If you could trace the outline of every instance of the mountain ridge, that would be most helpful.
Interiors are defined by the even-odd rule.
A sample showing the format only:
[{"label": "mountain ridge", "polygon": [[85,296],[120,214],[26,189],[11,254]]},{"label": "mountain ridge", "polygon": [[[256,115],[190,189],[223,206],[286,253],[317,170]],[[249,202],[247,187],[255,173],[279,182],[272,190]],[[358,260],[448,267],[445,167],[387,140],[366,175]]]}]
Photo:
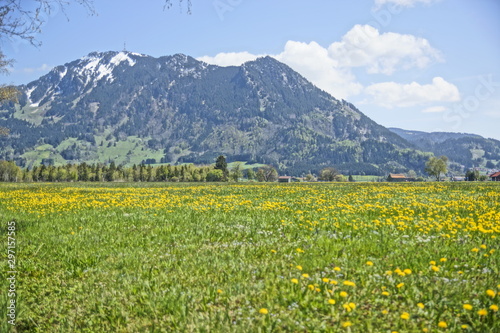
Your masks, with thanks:
[{"label": "mountain ridge", "polygon": [[473,168],[481,168],[487,171],[496,169],[500,169],[500,141],[492,138],[485,138],[477,134],[465,133],[443,132],[428,132],[407,130],[396,128],[387,128],[413,144],[419,149],[431,152],[436,155],[445,155],[456,164],[454,168],[462,171]]},{"label": "mountain ridge", "polygon": [[411,169],[421,171],[430,154],[420,151],[417,145],[404,139],[369,118],[349,102],[337,99],[317,87],[286,65],[271,57],[259,58],[239,66],[222,67],[205,63],[183,54],[178,54],[156,58],[138,53],[111,51],[95,52],[55,68],[39,79],[19,87],[21,94],[18,103],[4,103],[0,112],[0,126],[11,128],[11,137],[0,139],[0,158],[15,160],[19,165],[32,166],[40,162],[55,163],[105,163],[113,160],[118,164],[131,165],[146,160],[165,163],[212,163],[218,154],[225,154],[229,159],[271,164],[282,172],[298,174],[318,170],[326,166],[335,166],[347,173],[384,174],[388,172],[401,172]]}]

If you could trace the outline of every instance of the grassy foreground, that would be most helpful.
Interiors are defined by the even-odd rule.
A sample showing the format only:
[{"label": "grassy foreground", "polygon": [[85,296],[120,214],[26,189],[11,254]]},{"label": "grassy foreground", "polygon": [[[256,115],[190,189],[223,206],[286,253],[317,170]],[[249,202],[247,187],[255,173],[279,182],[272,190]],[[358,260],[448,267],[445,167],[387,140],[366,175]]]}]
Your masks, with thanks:
[{"label": "grassy foreground", "polygon": [[0,288],[0,332],[397,332],[500,332],[500,250],[500,184],[491,183],[471,184],[432,183],[408,184],[363,183],[359,184],[195,184],[0,184],[1,251],[6,259],[8,222],[16,221],[17,294],[16,327],[7,322],[8,266],[3,264]]}]

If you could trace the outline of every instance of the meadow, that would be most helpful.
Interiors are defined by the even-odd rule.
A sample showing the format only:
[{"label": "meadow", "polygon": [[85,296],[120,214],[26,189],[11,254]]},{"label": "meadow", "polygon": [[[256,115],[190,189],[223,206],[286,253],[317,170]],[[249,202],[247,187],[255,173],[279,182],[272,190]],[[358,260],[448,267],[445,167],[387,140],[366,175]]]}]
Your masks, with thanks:
[{"label": "meadow", "polygon": [[7,323],[7,269],[3,269],[0,285],[1,332],[439,332],[500,332],[500,250],[500,183],[479,183],[425,183],[403,184],[377,183],[218,184],[120,183],[0,184],[1,252],[6,255],[8,224],[15,220],[17,287],[16,327]]}]

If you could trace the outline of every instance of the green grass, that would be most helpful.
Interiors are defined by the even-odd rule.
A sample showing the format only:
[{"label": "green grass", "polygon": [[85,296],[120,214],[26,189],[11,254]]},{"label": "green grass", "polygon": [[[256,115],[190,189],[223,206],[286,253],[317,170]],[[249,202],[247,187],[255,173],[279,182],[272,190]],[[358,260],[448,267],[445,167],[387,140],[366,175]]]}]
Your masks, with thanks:
[{"label": "green grass", "polygon": [[380,176],[370,175],[354,175],[352,176],[355,182],[376,182],[381,178]]},{"label": "green grass", "polygon": [[[251,169],[255,169],[260,168],[266,166],[265,164],[253,163],[255,164],[247,164],[247,162],[230,162],[232,163],[228,163],[227,166],[228,170],[230,170],[234,167],[239,163],[241,164],[241,169],[244,170]],[[214,164],[215,166],[215,163]]]},{"label": "green grass", "polygon": [[[11,327],[2,319],[0,331],[27,332],[403,332],[500,332],[500,315],[489,307],[500,304],[499,256],[500,210],[500,183],[475,184],[388,184],[368,183],[232,184],[0,184],[0,216],[3,239],[0,250],[6,254],[7,222],[16,220],[17,290],[17,326]],[[6,318],[7,291],[6,272],[3,268],[0,286],[1,317]],[[463,304],[470,304],[474,309],[465,310]],[[446,323],[447,328],[439,328],[440,321]],[[486,308],[485,317],[477,313]],[[486,290],[493,290],[494,298]]]}]

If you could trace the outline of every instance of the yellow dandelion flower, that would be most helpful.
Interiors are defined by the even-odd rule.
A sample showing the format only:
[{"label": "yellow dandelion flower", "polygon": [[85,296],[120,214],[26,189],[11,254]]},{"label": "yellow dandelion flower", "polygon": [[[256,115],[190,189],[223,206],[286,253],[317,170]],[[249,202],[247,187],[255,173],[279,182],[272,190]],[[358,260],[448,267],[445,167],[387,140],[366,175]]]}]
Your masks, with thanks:
[{"label": "yellow dandelion flower", "polygon": [[314,290],[315,289],[314,285],[309,284],[308,287],[310,290]]},{"label": "yellow dandelion flower", "polygon": [[437,266],[433,266],[435,265],[431,266],[431,269],[435,272],[437,272],[441,269]]},{"label": "yellow dandelion flower", "polygon": [[329,304],[333,305],[337,302],[333,299],[329,299],[328,302]]},{"label": "yellow dandelion flower", "polygon": [[221,294],[222,293],[224,292],[220,289],[217,289],[217,293]]},{"label": "yellow dandelion flower", "polygon": [[301,275],[303,276],[301,277],[305,278],[309,278],[310,277],[309,274],[305,273]]},{"label": "yellow dandelion flower", "polygon": [[355,287],[356,285],[354,282],[346,280],[346,281],[343,282],[344,285],[349,286]]},{"label": "yellow dandelion flower", "polygon": [[436,262],[434,261],[430,261],[430,263],[428,264],[432,265],[436,265]]},{"label": "yellow dandelion flower", "polygon": [[469,327],[470,326],[463,324],[465,325],[461,325],[461,328],[464,329],[468,329]]},{"label": "yellow dandelion flower", "polygon": [[344,298],[346,298],[348,295],[348,293],[344,291],[341,291],[339,295]]},{"label": "yellow dandelion flower", "polygon": [[302,270],[302,266],[298,265],[295,267],[299,270]]},{"label": "yellow dandelion flower", "polygon": [[292,283],[297,284],[299,283],[298,279],[294,278],[292,278],[291,281]]},{"label": "yellow dandelion flower", "polygon": [[410,314],[406,312],[403,312],[400,316],[401,319],[406,320],[410,319]]},{"label": "yellow dandelion flower", "polygon": [[479,249],[478,248],[474,248],[470,251],[475,252],[479,252]]},{"label": "yellow dandelion flower", "polygon": [[322,280],[324,283],[328,283],[329,281],[329,279],[325,277],[326,278],[322,278]]},{"label": "yellow dandelion flower", "polygon": [[403,271],[406,275],[410,275],[412,273],[411,269],[406,269]]},{"label": "yellow dandelion flower", "polygon": [[350,321],[344,321],[346,322],[342,322],[341,325],[344,329],[345,328],[349,327],[353,325]]},{"label": "yellow dandelion flower", "polygon": [[489,313],[488,312],[486,309],[482,309],[477,312],[479,316],[485,316]]},{"label": "yellow dandelion flower", "polygon": [[337,271],[341,271],[341,268],[336,266],[335,268],[334,266],[334,270]]},{"label": "yellow dandelion flower", "polygon": [[425,307],[425,305],[424,304],[420,302],[421,303],[417,303],[417,305],[420,309],[424,309]]},{"label": "yellow dandelion flower", "polygon": [[75,235],[75,232],[73,231],[69,234],[74,235]]},{"label": "yellow dandelion flower", "polygon": [[495,312],[497,312],[499,308],[498,305],[492,305],[488,308],[491,310]]},{"label": "yellow dandelion flower", "polygon": [[441,320],[438,324],[438,327],[443,328],[447,328],[448,326],[446,322],[442,321]]},{"label": "yellow dandelion flower", "polygon": [[388,314],[388,310],[382,310],[381,312],[382,314],[387,315]]},{"label": "yellow dandelion flower", "polygon": [[267,309],[265,308],[261,308],[259,311],[259,313],[265,315],[269,313]]},{"label": "yellow dandelion flower", "polygon": [[367,260],[366,265],[371,266],[375,265],[372,263],[374,262],[369,261],[368,262]]},{"label": "yellow dandelion flower", "polygon": [[270,251],[273,253],[277,253],[277,251],[273,249]]},{"label": "yellow dandelion flower", "polygon": [[496,292],[490,289],[486,291],[486,293],[489,297],[493,297],[492,298],[496,296]]},{"label": "yellow dandelion flower", "polygon": [[298,248],[295,250],[299,253],[304,253],[305,251],[300,248]]},{"label": "yellow dandelion flower", "polygon": [[329,283],[335,285],[337,285],[339,283],[335,280],[330,280]]},{"label": "yellow dandelion flower", "polygon": [[387,275],[392,275],[393,273],[393,272],[389,270],[384,273]]},{"label": "yellow dandelion flower", "polygon": [[488,247],[484,244],[483,244],[481,245],[480,246],[481,249],[485,249]]},{"label": "yellow dandelion flower", "polygon": [[465,310],[472,310],[473,308],[474,307],[470,304],[464,304],[463,307]]},{"label": "yellow dandelion flower", "polygon": [[403,287],[404,285],[404,283],[400,283],[396,286],[398,289]]},{"label": "yellow dandelion flower", "polygon": [[321,292],[321,289],[317,287],[315,289],[316,292]]},{"label": "yellow dandelion flower", "polygon": [[351,302],[348,304],[351,309],[354,310],[356,308],[356,304],[352,302]]},{"label": "yellow dandelion flower", "polygon": [[447,258],[442,258],[441,257],[440,262],[446,262],[447,260]]},{"label": "yellow dandelion flower", "polygon": [[385,291],[381,293],[381,294],[385,296],[389,296],[391,294],[389,292]]}]

